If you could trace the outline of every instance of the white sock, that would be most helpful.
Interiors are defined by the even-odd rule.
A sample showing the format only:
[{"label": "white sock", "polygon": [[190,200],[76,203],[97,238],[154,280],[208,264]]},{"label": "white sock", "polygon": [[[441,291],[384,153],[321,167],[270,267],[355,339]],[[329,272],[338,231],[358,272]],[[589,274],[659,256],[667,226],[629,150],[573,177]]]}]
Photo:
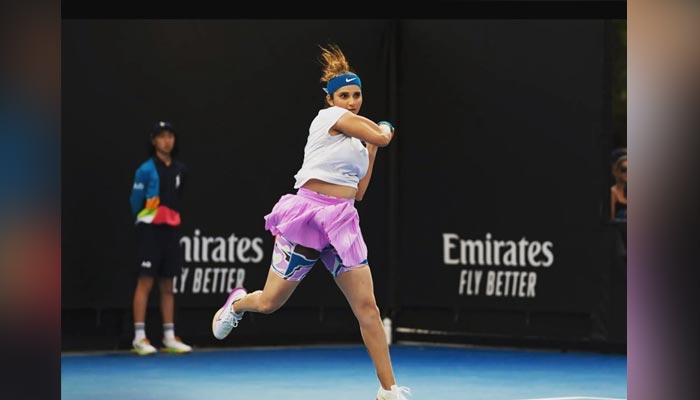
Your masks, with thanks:
[{"label": "white sock", "polygon": [[165,323],[167,324],[163,324],[163,326],[164,340],[168,341],[172,341],[175,339],[174,332],[174,323]]},{"label": "white sock", "polygon": [[391,393],[396,386],[397,388],[397,385],[396,384],[392,385],[389,389],[385,389],[380,385],[381,390],[384,392]]},{"label": "white sock", "polygon": [[145,323],[141,322],[137,323],[134,323],[135,337],[134,336],[135,341],[139,341],[146,338],[145,331]]}]

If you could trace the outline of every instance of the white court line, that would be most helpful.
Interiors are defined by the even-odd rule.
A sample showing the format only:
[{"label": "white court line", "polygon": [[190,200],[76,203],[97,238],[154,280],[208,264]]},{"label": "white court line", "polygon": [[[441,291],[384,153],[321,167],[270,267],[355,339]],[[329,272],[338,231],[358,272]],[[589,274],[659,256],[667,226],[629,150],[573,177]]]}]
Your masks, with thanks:
[{"label": "white court line", "polygon": [[589,397],[556,397],[554,398],[549,398],[527,399],[522,399],[525,400],[627,400],[625,399],[611,398]]}]

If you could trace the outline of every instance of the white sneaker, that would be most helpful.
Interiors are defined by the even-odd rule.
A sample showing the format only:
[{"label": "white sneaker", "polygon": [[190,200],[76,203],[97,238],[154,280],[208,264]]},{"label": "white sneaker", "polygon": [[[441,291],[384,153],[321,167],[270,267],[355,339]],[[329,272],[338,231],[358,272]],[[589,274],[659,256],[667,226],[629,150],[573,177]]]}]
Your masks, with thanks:
[{"label": "white sneaker", "polygon": [[237,327],[238,323],[242,317],[244,313],[236,314],[234,313],[231,306],[234,302],[244,297],[248,292],[242,288],[235,288],[230,294],[223,306],[215,314],[212,321],[212,330],[213,334],[217,339],[222,340],[230,333],[233,328]]},{"label": "white sneaker", "polygon": [[164,346],[161,351],[170,353],[174,353],[179,354],[188,353],[192,351],[192,347],[182,342],[179,337],[175,337],[175,339],[171,340],[167,340],[167,339],[163,341]]},{"label": "white sneaker", "polygon": [[402,386],[400,387],[396,385],[392,385],[390,390],[385,390],[380,386],[376,396],[376,400],[408,400],[403,394],[411,395],[411,390],[407,387]]},{"label": "white sneaker", "polygon": [[147,338],[144,338],[140,340],[133,339],[135,340],[132,343],[133,349],[131,351],[139,355],[148,355],[153,354],[157,352],[156,347],[152,346]]}]

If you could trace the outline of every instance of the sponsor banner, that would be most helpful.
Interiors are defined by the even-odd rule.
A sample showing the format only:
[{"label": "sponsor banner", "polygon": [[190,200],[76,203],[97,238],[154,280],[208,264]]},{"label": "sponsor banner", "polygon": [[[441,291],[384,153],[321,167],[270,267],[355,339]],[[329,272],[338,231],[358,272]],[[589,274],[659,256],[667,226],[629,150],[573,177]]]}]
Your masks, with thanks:
[{"label": "sponsor banner", "polygon": [[215,236],[203,235],[201,229],[195,229],[192,235],[184,235],[180,240],[184,263],[181,274],[175,279],[174,288],[175,293],[186,295],[214,294],[221,293],[227,294],[236,287],[241,287],[245,286],[246,266],[252,264],[260,268],[264,254],[262,237],[247,237],[232,233],[225,236]]},{"label": "sponsor banner", "polygon": [[469,266],[469,268],[460,267],[458,294],[468,296],[535,298],[536,294],[537,276],[538,270],[551,267],[554,262],[553,242],[549,241],[540,242],[535,240],[528,240],[524,237],[517,241],[513,240],[496,240],[487,232],[484,239],[463,239],[455,233],[443,233],[443,263],[447,266]]},{"label": "sponsor banner", "polygon": [[[609,173],[605,159],[605,115],[604,23],[600,21],[547,21],[439,21],[405,21],[402,39],[408,50],[401,53],[399,87],[408,88],[399,92],[400,115],[399,204],[398,239],[400,260],[394,283],[400,307],[437,307],[450,310],[543,311],[584,314],[594,308],[599,291],[595,283],[602,270],[599,231],[604,221],[603,210]],[[449,54],[449,69],[446,65],[445,54]]]}]

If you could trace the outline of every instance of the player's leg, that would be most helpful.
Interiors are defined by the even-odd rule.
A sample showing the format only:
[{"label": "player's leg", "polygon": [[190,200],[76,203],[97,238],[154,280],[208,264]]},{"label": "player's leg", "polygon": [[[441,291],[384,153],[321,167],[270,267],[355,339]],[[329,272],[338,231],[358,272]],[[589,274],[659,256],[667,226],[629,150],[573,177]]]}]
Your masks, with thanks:
[{"label": "player's leg", "polygon": [[397,386],[390,357],[388,344],[380,314],[374,294],[373,282],[370,268],[366,264],[353,267],[346,267],[332,249],[323,252],[321,258],[329,271],[335,276],[336,282],[348,301],[354,314],[358,321],[363,341],[372,360],[380,385],[377,394],[376,400],[405,400],[404,394],[410,394],[410,389]]},{"label": "player's leg", "polygon": [[348,270],[336,276],[336,282],[346,298],[352,310],[358,321],[363,340],[376,370],[378,378],[383,388],[388,389],[395,384],[395,380],[391,363],[388,346],[380,313],[374,295],[373,283],[369,265]]},{"label": "player's leg", "polygon": [[269,314],[277,310],[284,305],[302,280],[315,264],[319,256],[319,252],[313,249],[308,248],[289,241],[278,235],[275,240],[271,265],[266,282],[263,289],[248,294],[243,288],[234,289],[229,295],[228,299],[215,315],[212,324],[212,329],[215,337],[222,339],[228,335],[232,329],[236,327],[245,312],[255,312]]}]

